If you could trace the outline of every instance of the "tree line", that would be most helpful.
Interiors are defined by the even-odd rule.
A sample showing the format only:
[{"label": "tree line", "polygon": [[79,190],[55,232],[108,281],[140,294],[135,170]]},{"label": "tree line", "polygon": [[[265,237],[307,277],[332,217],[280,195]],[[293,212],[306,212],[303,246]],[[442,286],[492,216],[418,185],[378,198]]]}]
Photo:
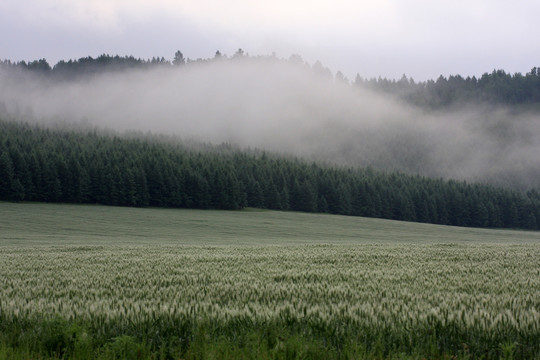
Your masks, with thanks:
[{"label": "tree line", "polygon": [[540,104],[540,68],[535,67],[524,75],[520,73],[511,74],[501,70],[494,70],[490,73],[484,73],[481,77],[469,76],[465,78],[460,75],[452,75],[448,77],[441,76],[437,79],[420,82],[416,82],[411,78],[404,76],[398,80],[391,80],[384,78],[365,79],[359,76],[355,80],[354,85],[365,86],[380,92],[392,94],[415,105],[426,108],[440,109],[469,103],[476,104],[482,103],[502,105],[506,106]]},{"label": "tree line", "polygon": [[[399,80],[379,77],[367,79],[358,74],[350,86],[360,86],[396,96],[414,105],[426,108],[438,109],[461,105],[465,103],[484,103],[510,106],[540,104],[540,68],[534,67],[524,75],[520,73],[511,74],[501,70],[483,73],[481,77],[471,76],[464,77],[460,75],[440,76],[435,80],[416,82],[405,75]],[[7,60],[0,61],[1,67],[39,74],[54,79],[71,79],[84,76],[130,69],[140,69],[160,67],[169,68],[186,65],[191,65],[214,61],[248,59],[270,61],[286,61],[293,64],[308,67],[316,74],[341,82],[350,83],[340,70],[333,77],[331,71],[317,60],[311,67],[298,55],[292,55],[288,60],[278,59],[275,55],[267,56],[251,56],[239,48],[230,58],[218,51],[213,58],[203,59],[186,59],[180,50],[176,52],[172,61],[167,60],[163,57],[154,57],[150,59],[143,59],[134,57],[103,54],[95,58],[89,56],[74,60],[62,60],[52,67],[45,59],[14,62]]]},{"label": "tree line", "polygon": [[483,103],[509,106],[520,105],[540,105],[540,68],[535,67],[525,74],[517,73],[511,74],[499,69],[484,73],[479,78],[472,76],[451,75],[447,77],[441,75],[435,80],[416,82],[405,75],[399,80],[379,77],[367,79],[359,75],[350,83],[340,70],[333,76],[331,71],[318,61],[311,66],[304,61],[300,55],[293,54],[287,59],[279,59],[275,55],[261,56],[252,56],[239,49],[230,58],[217,50],[214,57],[206,59],[190,59],[185,57],[181,51],[176,51],[172,62],[162,57],[155,57],[148,59],[104,54],[94,58],[90,56],[68,61],[62,60],[52,66],[44,59],[14,62],[7,60],[0,61],[0,67],[38,74],[54,80],[75,78],[107,72],[121,71],[128,69],[171,68],[187,65],[192,66],[213,61],[237,61],[243,59],[262,61],[285,61],[295,65],[307,67],[315,74],[342,83],[369,88],[373,90],[395,96],[417,106],[433,109],[443,109],[470,103],[476,104]]},{"label": "tree line", "polygon": [[[38,75],[51,80],[71,80],[87,76],[92,76],[98,74],[116,72],[135,69],[167,68],[171,69],[186,66],[194,66],[210,62],[225,61],[240,61],[244,60],[259,61],[285,62],[310,68],[299,55],[293,55],[288,59],[280,59],[275,54],[269,55],[249,55],[240,48],[231,56],[224,55],[218,50],[212,58],[200,58],[194,59],[186,58],[180,50],[176,51],[172,60],[168,60],[163,57],[154,57],[150,59],[143,59],[132,56],[124,56],[104,54],[97,57],[88,56],[73,60],[61,60],[52,67],[45,58],[28,62],[22,61],[0,60],[0,68]],[[313,66],[312,70],[319,74],[323,74],[332,80],[332,72],[318,61]]]},{"label": "tree line", "polygon": [[377,172],[369,168],[339,167],[309,162],[293,157],[279,156],[256,150],[241,150],[225,143],[219,146],[186,144],[173,139],[141,134],[123,135],[96,130],[50,129],[27,123],[4,120],[0,120],[0,200],[75,203],[91,203],[120,206],[216,209],[240,209],[246,207],[338,214],[462,226],[540,229],[540,192],[532,190],[526,193],[486,185],[392,173]]}]

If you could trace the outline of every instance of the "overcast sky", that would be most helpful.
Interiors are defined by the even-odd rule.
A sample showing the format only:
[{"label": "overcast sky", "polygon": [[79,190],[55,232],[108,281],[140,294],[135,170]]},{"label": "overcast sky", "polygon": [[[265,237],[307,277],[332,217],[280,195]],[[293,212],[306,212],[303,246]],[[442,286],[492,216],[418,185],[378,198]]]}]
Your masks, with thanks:
[{"label": "overcast sky", "polygon": [[278,57],[287,58],[292,54],[300,54],[310,65],[319,60],[334,72],[340,70],[351,79],[358,73],[365,77],[399,78],[403,74],[422,80],[455,74],[477,76],[494,69],[525,73],[535,66],[540,66],[540,49],[538,45],[540,0],[322,0],[277,0],[267,1],[245,0],[0,0],[0,59],[31,60],[46,58],[52,66],[61,59],[75,59],[86,56],[97,56],[104,53],[149,58],[157,56],[171,60],[176,50],[181,50],[190,59],[212,57],[217,50],[230,56],[239,48],[252,55],[268,55],[275,52]]}]

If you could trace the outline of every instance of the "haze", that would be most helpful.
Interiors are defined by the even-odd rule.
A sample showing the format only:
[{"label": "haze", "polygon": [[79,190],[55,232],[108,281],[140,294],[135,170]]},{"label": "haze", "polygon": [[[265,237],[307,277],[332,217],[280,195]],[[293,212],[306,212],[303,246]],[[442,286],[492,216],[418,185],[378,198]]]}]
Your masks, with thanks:
[{"label": "haze", "polygon": [[435,79],[440,75],[478,76],[494,69],[525,73],[538,63],[540,49],[532,40],[540,31],[540,23],[536,17],[540,12],[540,2],[532,0],[469,0],[465,1],[445,0],[363,0],[359,1],[339,0],[295,1],[203,0],[90,0],[1,0],[0,5],[0,58],[27,61],[45,58],[52,64],[58,61],[108,53],[146,58],[157,56],[171,59],[177,49],[191,59],[212,57],[216,50],[231,56],[239,47],[252,54],[276,54],[281,57],[300,54],[311,63],[319,60],[334,71],[340,70],[351,79],[355,76],[399,78],[405,73],[417,80]]},{"label": "haze", "polygon": [[216,61],[170,69],[141,70],[101,75],[76,81],[51,82],[28,74],[22,76],[0,71],[0,102],[4,103],[8,113],[45,124],[76,123],[120,130],[136,130],[175,135],[183,138],[215,143],[228,142],[244,147],[252,147],[345,165],[364,166],[431,176],[489,182],[523,188],[540,185],[540,124],[537,116],[525,113],[517,114],[501,108],[491,109],[484,106],[471,106],[460,111],[429,113],[368,90],[342,83],[316,73],[307,65],[269,59],[243,59]]}]

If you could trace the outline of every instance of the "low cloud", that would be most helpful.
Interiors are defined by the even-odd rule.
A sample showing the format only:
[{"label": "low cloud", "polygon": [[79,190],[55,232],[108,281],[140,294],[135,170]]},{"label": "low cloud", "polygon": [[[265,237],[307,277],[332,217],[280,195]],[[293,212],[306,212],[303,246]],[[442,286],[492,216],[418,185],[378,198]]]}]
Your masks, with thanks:
[{"label": "low cloud", "polygon": [[179,68],[129,71],[84,78],[74,81],[51,81],[29,75],[14,75],[6,71],[0,72],[0,102],[4,103],[9,113],[33,119],[44,124],[78,122],[110,129],[148,131],[215,143],[228,142],[245,147],[255,147],[343,165],[372,167],[390,171],[399,171],[430,176],[488,182],[522,188],[540,186],[540,120],[532,114],[479,106],[448,112],[427,112],[365,89],[341,83],[317,74],[307,66],[276,60],[247,58],[186,65]]}]

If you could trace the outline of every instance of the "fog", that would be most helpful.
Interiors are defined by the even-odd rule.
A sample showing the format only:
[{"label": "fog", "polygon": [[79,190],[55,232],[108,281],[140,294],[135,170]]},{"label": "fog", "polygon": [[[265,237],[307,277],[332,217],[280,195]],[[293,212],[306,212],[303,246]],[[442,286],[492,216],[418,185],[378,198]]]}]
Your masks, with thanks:
[{"label": "fog", "polygon": [[76,123],[121,131],[134,130],[171,135],[213,143],[227,142],[241,146],[261,149],[344,165],[365,166],[391,171],[397,170],[414,174],[494,183],[524,189],[540,185],[540,118],[537,114],[483,106],[475,106],[444,112],[431,112],[410,106],[388,96],[337,81],[315,72],[309,66],[285,62],[245,58],[187,65],[172,69],[167,68],[117,72],[81,78],[77,80],[51,81],[35,75],[11,73],[0,69],[0,105],[5,104],[4,111],[15,117],[47,124]]}]

